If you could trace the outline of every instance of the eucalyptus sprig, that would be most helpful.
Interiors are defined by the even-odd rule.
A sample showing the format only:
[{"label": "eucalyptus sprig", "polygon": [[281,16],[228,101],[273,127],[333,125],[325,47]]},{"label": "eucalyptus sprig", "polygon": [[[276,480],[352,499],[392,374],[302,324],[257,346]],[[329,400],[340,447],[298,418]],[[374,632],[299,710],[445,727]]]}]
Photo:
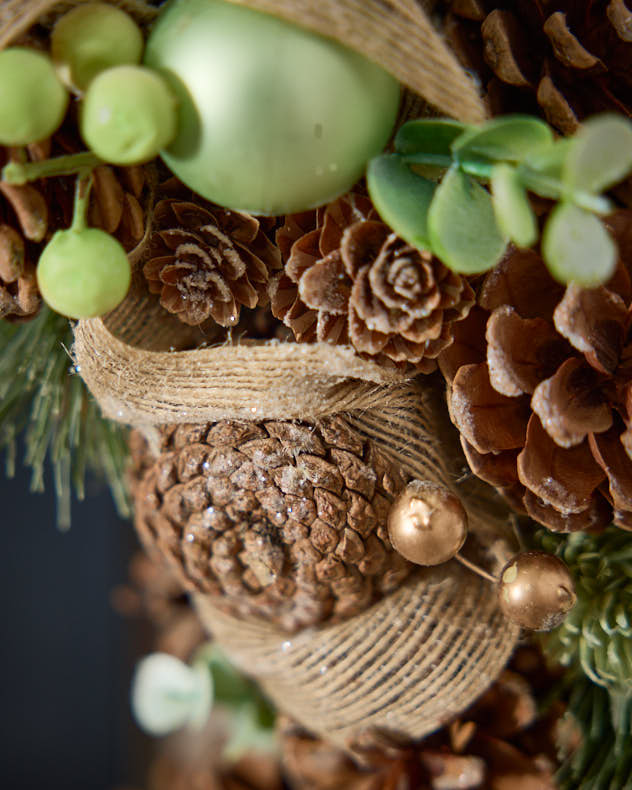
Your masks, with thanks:
[{"label": "eucalyptus sprig", "polygon": [[450,120],[422,119],[405,123],[395,136],[395,151],[372,159],[366,172],[369,194],[382,219],[409,243],[434,253],[451,270],[465,274],[481,273],[493,267],[501,258],[510,240],[519,247],[530,247],[538,240],[538,223],[528,196],[529,192],[557,201],[542,231],[542,255],[553,276],[561,282],[573,281],[590,288],[607,280],[616,266],[617,247],[598,217],[611,211],[614,206],[600,193],[621,181],[632,171],[632,122],[615,115],[596,116],[585,123],[574,137],[556,140],[550,127],[538,118],[515,115],[491,120],[478,127]]}]

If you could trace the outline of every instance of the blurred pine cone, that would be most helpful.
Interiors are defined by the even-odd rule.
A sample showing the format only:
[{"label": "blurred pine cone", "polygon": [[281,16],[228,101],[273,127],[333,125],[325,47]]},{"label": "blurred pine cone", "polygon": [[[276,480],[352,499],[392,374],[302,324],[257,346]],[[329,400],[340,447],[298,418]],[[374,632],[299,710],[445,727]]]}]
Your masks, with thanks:
[{"label": "blurred pine cone", "polygon": [[445,35],[464,65],[476,71],[485,87],[492,116],[515,111],[541,114],[563,135],[573,134],[582,118],[598,112],[610,111],[632,116],[632,13],[623,0],[513,0],[503,3],[492,0],[444,0],[449,9],[445,22]]},{"label": "blurred pine cone", "polygon": [[[448,726],[415,745],[403,747],[386,734],[373,733],[374,745],[365,752],[362,767],[351,760],[347,753],[311,736],[288,719],[281,716],[279,730],[284,771],[294,790],[554,790],[553,773],[555,768],[556,744],[554,733],[564,709],[556,705],[546,717],[538,718],[534,689],[530,683],[551,685],[551,680],[538,653],[531,648],[520,648],[514,659],[512,669],[504,672],[496,683],[468,710]],[[527,677],[518,670],[522,664],[530,668]],[[530,675],[536,669],[540,674],[533,682]]]},{"label": "blurred pine cone", "polygon": [[367,196],[351,193],[318,210],[287,216],[284,225],[276,234],[285,265],[284,271],[273,279],[270,288],[272,313],[290,327],[299,342],[321,341],[352,345],[359,354],[389,366],[395,365],[426,373],[436,369],[436,356],[451,343],[454,324],[466,316],[474,300],[470,286],[462,277],[451,272],[429,253],[419,251],[396,236],[379,218]]},{"label": "blurred pine cone", "polygon": [[224,421],[203,425],[183,425],[160,428],[159,456],[143,475],[136,489],[136,527],[145,545],[167,557],[187,588],[210,595],[217,606],[238,616],[265,618],[289,631],[323,622],[340,620],[358,613],[398,586],[414,567],[392,549],[385,526],[391,499],[406,485],[402,475],[371,442],[349,427],[343,418],[335,417],[312,423],[275,421],[256,423]]},{"label": "blurred pine cone", "polygon": [[[40,255],[46,243],[57,230],[68,228],[72,222],[75,182],[74,177],[53,177],[18,186],[0,182],[0,317],[12,320],[26,320],[37,315],[41,302],[36,282],[35,269]],[[114,168],[104,165],[95,168],[88,214],[89,224],[111,233],[130,251],[139,244],[145,233],[145,213],[143,207],[149,187],[144,167]],[[64,124],[52,138],[24,148],[29,161],[40,161],[47,158],[75,153],[85,149],[80,141],[73,113],[69,112]],[[0,168],[19,155],[18,150],[0,146]]]},{"label": "blurred pine cone", "polygon": [[270,274],[281,266],[280,254],[276,246],[267,236],[261,220],[249,214],[225,209],[195,196],[172,179],[161,187],[160,193],[167,196],[156,204],[153,220],[154,228],[149,245],[148,258],[143,270],[151,292],[159,294],[161,305],[187,325],[200,325],[210,318],[223,327],[235,327],[240,319],[241,307],[253,308],[267,303],[267,287]]},{"label": "blurred pine cone", "polygon": [[551,529],[564,532],[604,527],[612,521],[625,529],[632,529],[632,210],[620,210],[607,218],[607,225],[619,245],[620,260],[614,276],[603,286],[588,290],[571,284],[566,288],[553,281],[537,252],[510,250],[502,262],[484,278],[478,296],[478,305],[455,330],[455,343],[440,356],[440,367],[449,383],[448,398],[451,417],[459,431],[469,465],[476,475],[504,491],[521,509]]}]

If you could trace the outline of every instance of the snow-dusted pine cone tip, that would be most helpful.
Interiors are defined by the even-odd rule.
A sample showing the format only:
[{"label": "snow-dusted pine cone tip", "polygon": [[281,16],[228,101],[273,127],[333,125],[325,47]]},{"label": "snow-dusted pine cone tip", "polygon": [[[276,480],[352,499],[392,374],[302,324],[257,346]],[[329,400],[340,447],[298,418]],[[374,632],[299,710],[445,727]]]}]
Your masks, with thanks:
[{"label": "snow-dusted pine cone tip", "polygon": [[217,606],[237,616],[264,618],[288,631],[324,622],[334,622],[355,615],[398,586],[414,567],[392,549],[385,526],[391,501],[406,485],[405,477],[373,444],[351,428],[342,417],[332,417],[314,423],[274,421],[255,423],[224,421],[202,425],[171,426],[160,429],[160,454],[152,465],[135,464],[142,476],[135,489],[137,530],[146,546],[166,556],[189,589],[210,595]]}]

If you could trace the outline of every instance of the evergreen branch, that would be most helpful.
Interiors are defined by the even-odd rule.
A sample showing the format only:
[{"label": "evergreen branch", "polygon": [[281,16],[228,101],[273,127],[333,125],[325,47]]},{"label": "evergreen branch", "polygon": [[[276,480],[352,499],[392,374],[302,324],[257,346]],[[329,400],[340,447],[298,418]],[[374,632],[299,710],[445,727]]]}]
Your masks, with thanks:
[{"label": "evergreen branch", "polygon": [[632,787],[629,778],[632,774],[632,550],[628,534],[611,526],[599,535],[576,533],[566,536],[556,535],[544,530],[537,533],[535,539],[541,548],[560,557],[568,566],[575,580],[577,603],[563,624],[543,639],[546,655],[569,669],[559,693],[567,699],[568,709],[582,731],[582,744],[564,762],[557,777],[561,790],[621,790]]},{"label": "evergreen branch", "polygon": [[36,318],[19,326],[0,321],[0,447],[5,449],[7,475],[13,476],[15,470],[17,437],[24,432],[26,465],[32,470],[31,487],[33,491],[43,491],[45,462],[48,458],[52,465],[58,505],[58,525],[66,529],[70,524],[71,486],[79,499],[83,499],[86,470],[90,470],[108,481],[119,513],[124,517],[130,514],[129,500],[124,481],[127,453],[126,430],[103,418],[73,366],[68,352],[73,342],[72,329],[67,319],[56,314],[44,306]]}]

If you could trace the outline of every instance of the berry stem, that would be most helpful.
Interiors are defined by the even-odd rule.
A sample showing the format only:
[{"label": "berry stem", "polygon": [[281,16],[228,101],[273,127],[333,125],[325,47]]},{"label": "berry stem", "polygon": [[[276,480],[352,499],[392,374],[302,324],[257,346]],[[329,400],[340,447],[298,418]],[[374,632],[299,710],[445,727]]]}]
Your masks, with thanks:
[{"label": "berry stem", "polygon": [[76,232],[83,231],[87,226],[87,212],[88,208],[90,191],[92,184],[92,172],[87,175],[79,176],[76,182],[74,203],[73,218],[70,230]]},{"label": "berry stem", "polygon": [[101,164],[101,160],[90,151],[60,156],[37,162],[31,162],[23,163],[15,161],[9,163],[2,169],[2,180],[13,185],[23,185],[29,182],[43,178],[58,176],[81,174]]},{"label": "berry stem", "polygon": [[454,557],[460,563],[471,571],[491,582],[495,584],[498,582],[498,578],[489,573],[465,558],[461,554],[457,553]]}]

